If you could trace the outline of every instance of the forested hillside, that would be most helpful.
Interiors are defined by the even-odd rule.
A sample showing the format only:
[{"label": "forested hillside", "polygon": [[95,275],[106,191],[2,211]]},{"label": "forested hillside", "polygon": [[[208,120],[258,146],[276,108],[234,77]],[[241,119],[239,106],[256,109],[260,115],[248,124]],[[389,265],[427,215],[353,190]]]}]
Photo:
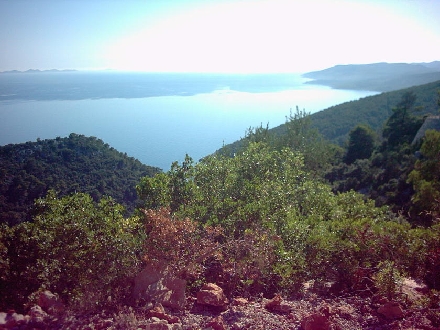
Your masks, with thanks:
[{"label": "forested hillside", "polygon": [[[412,92],[416,95],[414,107],[417,110],[416,115],[423,116],[429,114],[434,114],[438,113],[438,90],[440,90],[440,80],[435,82],[427,84],[390,92],[383,93],[336,105],[310,115],[311,122],[311,126],[316,129],[323,138],[338,145],[343,146],[347,142],[349,131],[359,124],[363,124],[367,125],[380,136],[386,120],[390,117],[393,112],[393,107],[399,103],[405,93]],[[244,140],[239,140],[223,147],[220,151],[227,149],[232,153],[240,148]],[[270,132],[281,136],[286,134],[287,130],[287,125],[284,124],[270,129]],[[301,111],[307,113],[307,108]]]},{"label": "forested hillside", "polygon": [[[391,116],[393,107],[399,102],[404,94],[408,92],[412,92],[417,96],[414,106],[417,110],[416,114],[422,116],[428,114],[434,114],[438,113],[438,94],[437,92],[440,88],[440,80],[435,82],[400,90],[380,94],[363,98],[357,101],[348,102],[328,108],[320,112],[315,113],[311,115],[312,123],[325,138],[339,144],[344,143],[348,136],[349,131],[358,124],[364,124],[368,125],[380,135],[387,117]],[[284,129],[282,125],[274,129],[275,131]]]},{"label": "forested hillside", "polygon": [[134,187],[141,177],[154,175],[160,169],[147,166],[137,160],[117,151],[98,138],[72,134],[68,137],[44,140],[19,144],[12,144],[0,147],[0,222],[13,224],[30,219],[30,210],[36,198],[43,197],[49,189],[53,189],[63,195],[79,192],[89,193],[96,201],[105,195],[110,196],[126,207],[128,212],[133,212],[137,198]]}]

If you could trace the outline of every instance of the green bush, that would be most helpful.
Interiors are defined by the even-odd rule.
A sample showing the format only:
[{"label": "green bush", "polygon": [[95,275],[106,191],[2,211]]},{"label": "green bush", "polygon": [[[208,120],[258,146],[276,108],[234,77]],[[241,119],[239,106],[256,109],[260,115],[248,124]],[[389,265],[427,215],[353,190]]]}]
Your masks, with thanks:
[{"label": "green bush", "polygon": [[130,218],[126,219],[122,216],[123,208],[110,198],[104,198],[97,205],[89,195],[80,193],[58,199],[52,190],[45,198],[36,201],[37,214],[33,223],[23,223],[11,228],[9,235],[5,240],[10,264],[9,276],[2,284],[8,288],[9,298],[15,295],[19,298],[14,303],[24,303],[28,295],[39,289],[47,289],[60,295],[64,300],[73,306],[93,308],[122,297],[128,287],[127,281],[139,264],[143,238],[139,218]]},{"label": "green bush", "polygon": [[[232,292],[255,292],[257,287],[266,292],[276,289],[285,291],[297,290],[304,281],[313,279],[318,283],[332,282],[351,288],[359,284],[359,273],[363,268],[373,272],[381,261],[391,260],[404,271],[410,261],[408,233],[410,228],[386,208],[376,208],[372,200],[366,200],[361,194],[351,191],[334,195],[329,186],[305,172],[302,155],[287,148],[278,150],[263,142],[250,142],[246,148],[232,158],[219,155],[210,156],[195,165],[188,156],[181,165],[174,163],[171,171],[152,178],[144,178],[137,188],[146,206],[165,206],[170,208],[169,228],[180,223],[170,219],[183,219],[187,217],[194,221],[194,226],[217,225],[223,229],[221,259],[210,259],[211,265],[215,265]],[[271,251],[265,263],[258,263],[260,270],[253,266],[260,255],[266,255],[267,251]],[[257,239],[258,234],[262,237],[278,237],[269,244]],[[254,242],[252,249],[247,243]],[[200,265],[201,269],[207,265]]]},{"label": "green bush", "polygon": [[378,271],[373,275],[374,283],[380,294],[386,297],[390,301],[396,299],[401,290],[403,283],[403,276],[401,272],[396,268],[394,262],[387,260],[383,262],[380,262],[378,266]]}]

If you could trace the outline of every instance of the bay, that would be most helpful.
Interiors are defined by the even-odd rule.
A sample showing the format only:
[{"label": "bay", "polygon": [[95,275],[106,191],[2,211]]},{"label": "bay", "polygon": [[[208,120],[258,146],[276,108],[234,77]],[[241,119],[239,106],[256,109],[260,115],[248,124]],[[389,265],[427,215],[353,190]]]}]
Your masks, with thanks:
[{"label": "bay", "polygon": [[257,86],[243,83],[234,85],[227,81],[204,88],[192,88],[192,92],[182,96],[180,87],[165,95],[157,96],[125,98],[67,99],[31,100],[9,99],[0,101],[0,145],[60,137],[74,133],[98,137],[116,149],[138,159],[145,164],[168,170],[173,161],[182,161],[187,153],[196,161],[220,148],[224,144],[231,143],[243,137],[247,128],[261,125],[275,127],[284,123],[291,110],[298,107],[312,113],[340,103],[375,94],[375,92],[361,91],[335,90],[322,86],[305,85],[299,80],[294,84],[288,85],[284,82],[275,88],[273,84],[265,88],[264,83]]}]

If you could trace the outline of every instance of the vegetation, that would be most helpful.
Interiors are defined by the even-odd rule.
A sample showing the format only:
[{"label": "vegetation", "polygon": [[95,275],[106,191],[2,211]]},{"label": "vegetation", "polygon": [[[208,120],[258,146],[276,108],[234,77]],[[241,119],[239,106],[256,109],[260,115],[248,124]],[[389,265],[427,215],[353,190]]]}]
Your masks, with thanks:
[{"label": "vegetation", "polygon": [[[342,167],[356,170],[361,166],[365,174],[356,185],[372,183],[371,164],[381,168],[390,163],[383,173],[389,175],[387,183],[410,171],[412,162],[407,130],[398,133],[397,126],[421,123],[409,112],[415,100],[414,94],[405,94],[394,113],[406,112],[403,122],[391,116],[386,125],[399,143],[390,143],[388,134],[384,136],[382,144],[375,144],[377,140],[371,130],[361,125],[354,129],[345,156],[341,157],[341,150],[322,139],[311,126],[307,115],[299,110],[287,120],[287,134],[279,136],[262,127],[250,131],[234,154],[226,148],[194,165],[188,156],[181,166],[174,163],[171,171],[152,178],[144,178],[136,188],[146,208],[170,209],[170,217],[176,220],[190,218],[201,226],[221,226],[222,240],[227,246],[240,246],[244,250],[243,242],[252,241],[254,251],[250,260],[245,258],[241,269],[258,255],[275,255],[259,272],[234,272],[235,278],[223,274],[214,280],[220,282],[226,277],[225,287],[233,284],[234,290],[249,293],[279,291],[295,288],[308,279],[314,279],[319,283],[332,282],[346,289],[365,286],[357,276],[361,270],[374,275],[369,278],[384,287],[388,285],[384,279],[389,274],[406,274],[423,280],[432,275],[434,269],[425,262],[433,247],[420,248],[424,239],[437,246],[438,226],[427,229],[413,228],[409,222],[417,223],[418,218],[403,217],[385,207],[376,207],[373,200],[365,200],[364,196],[347,187],[356,179],[351,173],[342,172],[339,190],[336,195],[321,176],[337,172]],[[235,254],[229,255],[227,249],[221,249],[214,263],[218,269],[227,270],[232,258],[236,263]],[[356,147],[368,150],[366,154],[356,155],[347,163],[349,154],[353,154]],[[399,193],[398,185],[388,187],[389,196]],[[397,172],[393,165],[403,158],[407,160]],[[272,238],[262,245],[261,237]],[[403,184],[408,185],[405,174]],[[431,214],[436,219],[439,213]]]},{"label": "vegetation", "polygon": [[140,253],[144,238],[139,217],[123,218],[123,207],[110,198],[104,198],[96,204],[88,194],[78,193],[60,198],[50,190],[46,197],[36,201],[37,215],[33,218],[33,222],[25,222],[9,228],[3,225],[2,229],[2,244],[5,250],[2,268],[3,277],[0,283],[0,289],[2,293],[1,308],[16,306],[21,309],[35,291],[48,289],[57,294],[73,306],[85,308],[95,308],[124,296],[128,289],[128,280],[140,263]]},{"label": "vegetation", "polygon": [[426,212],[429,210],[435,214],[439,213],[440,189],[440,132],[432,130],[428,130],[425,134],[425,138],[420,150],[421,156],[416,162],[414,168],[409,175],[408,181],[413,185],[415,192],[412,198],[412,211],[418,214]]},{"label": "vegetation", "polygon": [[84,192],[90,194],[96,202],[104,196],[112,196],[115,200],[124,205],[129,213],[134,211],[137,200],[135,185],[141,177],[154,175],[159,169],[144,165],[137,160],[119,152],[95,137],[87,137],[71,133],[69,137],[52,139],[5,146],[0,147],[0,223],[14,224],[31,219],[31,209],[35,199],[42,197],[51,189],[55,190],[63,196],[78,192]]},{"label": "vegetation", "polygon": [[[337,105],[311,115],[312,126],[326,139],[332,142],[342,146],[346,143],[348,137],[348,133],[355,127],[360,124],[367,125],[381,137],[384,123],[393,113],[392,109],[401,101],[404,94],[409,92],[414,93],[417,97],[414,104],[414,108],[420,108],[418,115],[423,116],[429,114],[434,114],[438,112],[438,96],[437,92],[440,88],[440,81],[400,90],[383,93],[363,98],[356,101],[352,101]],[[275,131],[284,132],[284,125],[272,129]]]},{"label": "vegetation", "polygon": [[[334,191],[342,192],[352,190],[361,192],[366,196],[374,200],[377,206],[386,205],[390,206],[393,211],[407,215],[411,213],[411,222],[430,222],[434,219],[426,214],[422,214],[420,208],[418,213],[410,212],[414,210],[414,186],[409,180],[409,175],[414,167],[420,143],[412,143],[415,136],[423,123],[423,119],[415,115],[416,94],[410,92],[403,94],[402,99],[393,110],[393,113],[385,123],[381,141],[374,139],[373,134],[368,128],[363,128],[363,133],[359,135],[359,126],[350,133],[348,148],[342,161],[336,164],[324,176],[332,183]],[[369,157],[366,153],[362,157],[358,154],[364,152],[368,149]],[[369,147],[364,147],[366,142]],[[357,131],[358,135],[352,135]],[[374,141],[379,141],[375,145]]]},{"label": "vegetation", "polygon": [[[416,94],[405,92],[386,122],[380,140],[367,125],[353,126],[348,144],[345,148],[331,144],[313,127],[310,116],[299,110],[287,118],[284,135],[261,127],[249,131],[236,150],[226,148],[195,163],[188,155],[182,163],[174,162],[170,171],[142,177],[135,186],[140,202],[135,216],[125,217],[121,205],[108,196],[95,201],[90,194],[78,193],[60,197],[51,191],[45,197],[36,201],[32,215],[32,221],[10,226],[3,225],[0,238],[0,288],[3,293],[0,307],[22,308],[39,290],[48,289],[56,293],[73,308],[85,306],[89,310],[111,304],[121,304],[128,295],[131,276],[146,263],[160,264],[175,276],[188,281],[187,291],[196,290],[207,282],[215,282],[223,288],[228,296],[293,295],[301,291],[305,282],[313,281],[315,288],[324,289],[330,282],[333,292],[356,292],[368,295],[377,294],[389,300],[399,299],[399,284],[405,275],[425,283],[432,289],[440,289],[440,225],[439,200],[440,192],[438,160],[440,133],[429,130],[420,144],[410,144],[421,123],[413,111],[416,104]],[[68,139],[82,139],[76,135]]]},{"label": "vegetation", "polygon": [[360,159],[369,159],[374,150],[375,144],[377,139],[374,132],[370,127],[363,125],[357,125],[349,134],[349,140],[347,150],[344,158],[344,162],[348,164],[352,164],[355,160]]}]

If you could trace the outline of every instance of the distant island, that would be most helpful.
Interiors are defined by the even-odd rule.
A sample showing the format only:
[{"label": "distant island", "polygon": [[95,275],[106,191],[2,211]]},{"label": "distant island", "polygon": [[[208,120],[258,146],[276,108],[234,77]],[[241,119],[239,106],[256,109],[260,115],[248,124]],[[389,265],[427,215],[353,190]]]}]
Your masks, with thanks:
[{"label": "distant island", "polygon": [[43,70],[35,69],[28,69],[30,70],[22,71],[16,70],[4,71],[0,71],[0,74],[9,73],[50,73],[67,72],[75,72],[79,70],[67,69],[62,70],[54,69]]},{"label": "distant island", "polygon": [[[435,61],[428,63],[384,63],[337,65],[323,70],[304,73],[301,76],[310,80],[304,83],[308,84],[328,86],[335,89],[354,90],[361,90],[381,92],[387,92],[433,82],[440,80],[440,61]],[[34,69],[30,69],[25,71],[13,70],[0,72],[0,74],[39,73],[56,73],[85,72],[80,70],[68,69],[50,69],[46,70]],[[130,88],[130,92],[127,94],[126,85],[117,87],[117,97],[147,97],[153,95],[145,95],[145,87],[141,91]],[[231,85],[231,81],[224,82],[225,77],[236,76],[241,76],[241,79],[252,79],[260,75],[217,75],[208,75],[216,78],[213,86],[217,86],[220,82]],[[94,98],[115,97],[115,95],[103,95],[102,91],[98,93],[94,93],[88,90],[87,98],[90,97]],[[8,94],[13,94],[15,98],[29,98],[21,92],[14,91]],[[73,98],[69,90],[66,95],[55,97],[58,99]],[[105,72],[121,73],[121,72],[110,70],[99,70],[93,72],[97,74]],[[110,81],[105,77],[109,85],[120,84],[118,75],[117,81]],[[159,74],[145,73],[140,77],[151,77]],[[212,87],[203,86],[206,93],[206,88],[210,91]],[[73,99],[82,98],[81,96],[75,95]],[[189,92],[183,94],[193,95],[194,93]],[[138,86],[139,80],[139,75],[136,79]],[[33,99],[37,95],[32,95]],[[35,92],[34,87],[31,91]],[[207,81],[204,83],[213,83]],[[40,99],[41,95],[36,98]]]},{"label": "distant island", "polygon": [[364,90],[384,92],[401,89],[423,84],[429,83],[440,80],[440,60],[428,63],[379,63],[367,64],[345,65],[338,65],[324,70],[305,73],[302,77],[313,79],[307,82],[307,84],[324,85],[337,89],[360,90]]}]

